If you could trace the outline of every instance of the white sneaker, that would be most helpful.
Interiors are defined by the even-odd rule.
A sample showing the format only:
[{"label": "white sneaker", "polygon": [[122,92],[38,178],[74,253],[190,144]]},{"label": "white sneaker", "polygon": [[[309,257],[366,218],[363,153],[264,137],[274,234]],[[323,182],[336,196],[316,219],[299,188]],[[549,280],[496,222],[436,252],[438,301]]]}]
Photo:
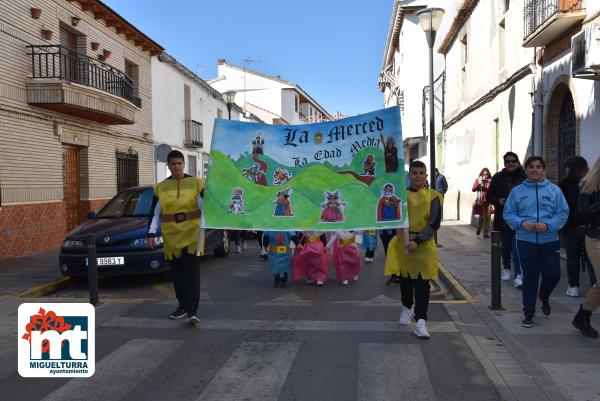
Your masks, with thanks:
[{"label": "white sneaker", "polygon": [[355,282],[358,281],[359,277],[360,276],[356,275],[353,277],[353,281]]},{"label": "white sneaker", "polygon": [[430,336],[427,329],[426,322],[424,319],[419,319],[416,324],[415,330],[412,332],[419,338],[424,339],[428,339],[431,337]]},{"label": "white sneaker", "polygon": [[245,251],[247,248],[247,241],[242,241],[242,247]]},{"label": "white sneaker", "polygon": [[569,287],[566,292],[566,295],[572,297],[579,297],[579,293],[578,288],[577,286],[572,286],[574,287]]},{"label": "white sneaker", "polygon": [[502,280],[505,281],[509,281],[510,279],[510,269],[503,269],[502,276]]},{"label": "white sneaker", "polygon": [[242,246],[238,245],[236,247],[236,253],[241,253],[242,251],[241,247]]},{"label": "white sneaker", "polygon": [[342,285],[348,285],[349,284],[349,280],[343,280],[342,283]]},{"label": "white sneaker", "polygon": [[402,306],[402,310],[400,315],[399,322],[400,325],[408,325],[410,322],[411,313],[412,313],[411,309],[407,308],[404,306]]},{"label": "white sneaker", "polygon": [[264,256],[268,254],[267,253],[264,248],[261,248],[260,255],[260,256]]},{"label": "white sneaker", "polygon": [[521,288],[523,286],[523,282],[522,275],[520,274],[518,275],[517,275],[514,281],[514,284],[515,288]]}]

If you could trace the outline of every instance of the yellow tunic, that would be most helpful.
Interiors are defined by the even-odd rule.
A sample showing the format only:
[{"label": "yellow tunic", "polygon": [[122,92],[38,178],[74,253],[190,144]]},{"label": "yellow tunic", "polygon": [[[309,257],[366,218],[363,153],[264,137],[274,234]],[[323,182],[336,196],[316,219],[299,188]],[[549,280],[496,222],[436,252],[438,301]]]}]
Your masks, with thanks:
[{"label": "yellow tunic", "polygon": [[[435,241],[433,236],[429,239],[419,244],[416,250],[406,255],[404,252],[404,237],[393,237],[389,244],[385,265],[385,275],[396,274],[406,278],[417,279],[420,272],[422,279],[438,279],[438,255]],[[431,202],[435,197],[439,198],[441,207],[443,200],[442,195],[436,191],[429,189],[422,189],[418,191],[407,191],[407,195],[409,222],[409,232],[418,233],[425,229],[429,223]]]},{"label": "yellow tunic", "polygon": [[[179,180],[171,178],[166,179],[155,185],[154,192],[160,201],[161,213],[166,214],[173,214],[183,212],[188,213],[198,211],[197,198],[204,187],[204,180],[199,178],[187,176]],[[184,248],[187,247],[188,253],[195,254],[198,246],[199,218],[178,222],[161,222],[161,228],[164,244],[164,250],[166,259],[171,261],[174,257],[179,258]]]}]

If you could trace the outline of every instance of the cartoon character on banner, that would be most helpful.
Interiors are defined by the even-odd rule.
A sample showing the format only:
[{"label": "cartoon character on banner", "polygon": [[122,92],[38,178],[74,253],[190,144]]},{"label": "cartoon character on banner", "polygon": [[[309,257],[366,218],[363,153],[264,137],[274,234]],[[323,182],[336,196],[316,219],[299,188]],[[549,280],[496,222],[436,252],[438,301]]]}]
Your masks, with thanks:
[{"label": "cartoon character on banner", "polygon": [[229,208],[229,213],[236,215],[245,214],[245,202],[243,198],[243,191],[241,187],[237,187],[232,191],[231,202]]},{"label": "cartoon character on banner", "polygon": [[259,185],[266,185],[265,171],[260,163],[258,162],[247,168],[242,170],[243,177],[248,179],[253,182]]},{"label": "cartoon character on banner", "polygon": [[253,155],[258,154],[264,154],[263,150],[263,146],[265,142],[263,138],[261,137],[260,132],[252,142],[251,141],[253,148],[252,153]]},{"label": "cartoon character on banner", "polygon": [[378,202],[377,209],[377,221],[386,221],[401,220],[401,206],[402,200],[396,196],[393,184],[389,183],[386,183],[383,188],[381,197]]},{"label": "cartoon character on banner", "polygon": [[382,132],[381,135],[381,142],[384,147],[384,151],[385,169],[387,173],[398,172],[398,151],[396,146],[394,137],[389,136],[386,141]]},{"label": "cartoon character on banner", "polygon": [[288,188],[278,192],[276,200],[274,201],[275,205],[274,216],[293,216],[293,213],[291,207],[290,197],[293,192],[292,188]]},{"label": "cartoon character on banner", "polygon": [[363,163],[363,172],[361,175],[371,176],[375,176],[376,160],[375,162],[374,157],[372,154],[368,154],[366,158]]},{"label": "cartoon character on banner", "polygon": [[292,177],[292,173],[278,167],[275,171],[273,175],[274,180],[273,181],[273,185],[284,185],[288,183],[291,179]]},{"label": "cartoon character on banner", "polygon": [[321,222],[343,222],[344,220],[343,208],[346,204],[346,202],[340,201],[340,190],[336,188],[336,192],[325,191],[325,202],[321,203],[320,207],[323,209],[320,218]]}]

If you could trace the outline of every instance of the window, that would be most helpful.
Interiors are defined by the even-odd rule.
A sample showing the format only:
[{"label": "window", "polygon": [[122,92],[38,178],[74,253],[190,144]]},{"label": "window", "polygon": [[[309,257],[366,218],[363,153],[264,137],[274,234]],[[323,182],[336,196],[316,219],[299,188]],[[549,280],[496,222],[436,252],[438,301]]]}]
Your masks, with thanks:
[{"label": "window", "polygon": [[188,164],[187,162],[188,168],[188,174],[192,176],[197,176],[197,157],[195,156],[189,155],[188,158]]},{"label": "window", "polygon": [[[139,99],[139,67],[135,64],[128,60],[125,60],[125,73],[131,80],[131,88],[127,85],[125,85],[125,91],[131,91],[131,97],[134,98],[134,102],[138,107],[142,104],[137,103],[136,99]],[[126,97],[128,94],[126,92]]]},{"label": "window", "polygon": [[500,23],[498,29],[498,40],[499,54],[498,58],[499,62],[499,69],[503,69],[505,65],[505,20],[503,19]]},{"label": "window", "polygon": [[100,219],[109,218],[134,217],[150,216],[154,195],[152,188],[143,190],[126,191],[118,194],[99,212],[96,218]]},{"label": "window", "polygon": [[299,107],[299,103],[298,98],[299,97],[295,96],[295,111],[298,112]]},{"label": "window", "polygon": [[123,152],[116,152],[117,164],[117,190],[120,192],[128,188],[138,186],[139,184],[138,155],[131,148],[127,153]]}]

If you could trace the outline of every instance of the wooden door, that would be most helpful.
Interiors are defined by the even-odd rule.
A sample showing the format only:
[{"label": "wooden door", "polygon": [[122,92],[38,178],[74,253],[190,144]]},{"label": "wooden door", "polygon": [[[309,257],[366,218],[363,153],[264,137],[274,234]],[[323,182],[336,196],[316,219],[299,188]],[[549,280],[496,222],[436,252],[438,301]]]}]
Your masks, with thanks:
[{"label": "wooden door", "polygon": [[68,146],[63,146],[63,194],[66,211],[66,218],[67,232],[73,229],[79,224],[79,148]]}]

